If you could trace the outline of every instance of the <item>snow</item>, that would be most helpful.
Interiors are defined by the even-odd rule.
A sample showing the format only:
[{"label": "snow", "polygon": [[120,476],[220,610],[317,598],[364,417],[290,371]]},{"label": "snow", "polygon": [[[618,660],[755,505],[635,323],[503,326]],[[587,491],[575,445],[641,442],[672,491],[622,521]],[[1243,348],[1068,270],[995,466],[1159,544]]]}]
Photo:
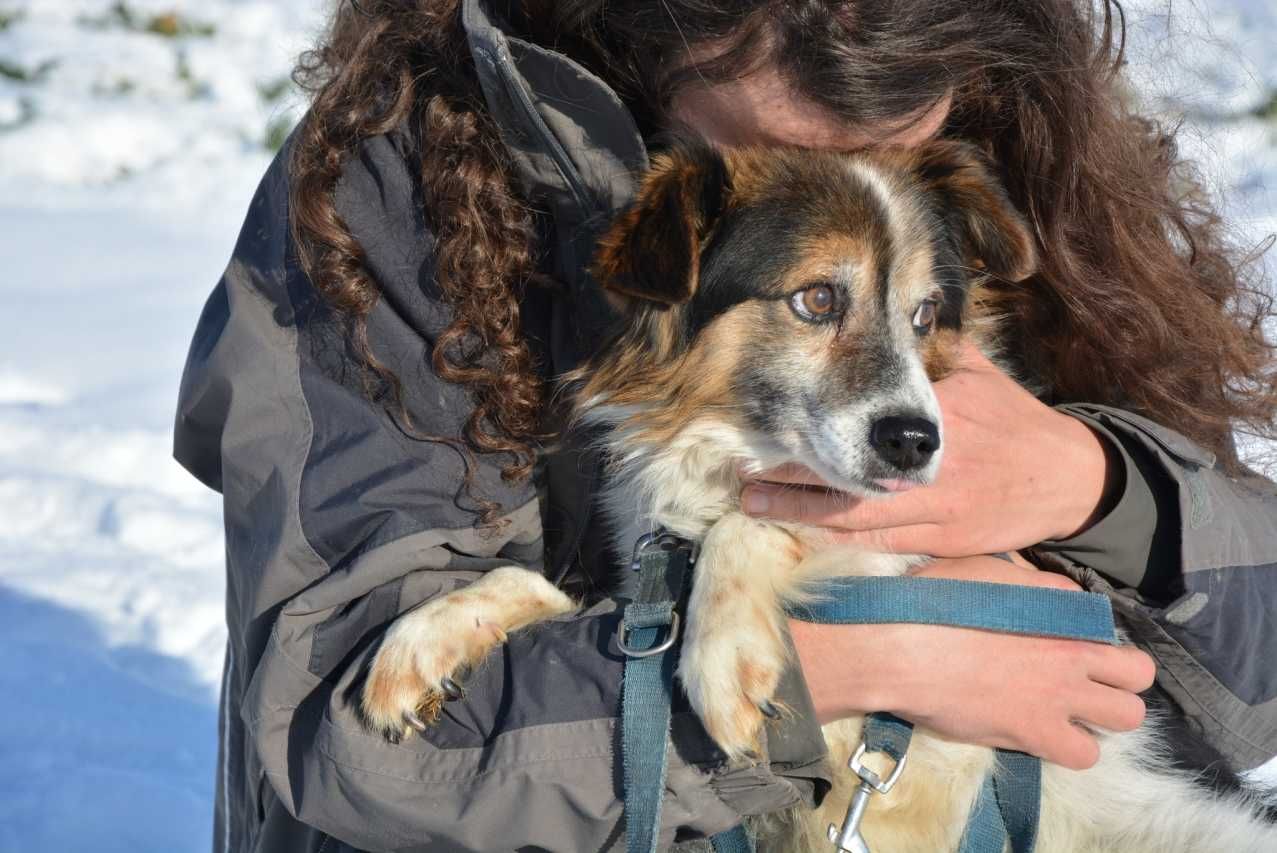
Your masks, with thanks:
[{"label": "snow", "polygon": [[[186,350],[201,306],[229,257],[245,207],[272,154],[264,145],[271,124],[292,120],[296,98],[281,87],[293,60],[322,21],[323,9],[308,0],[207,0],[200,2],[41,0],[19,4],[0,0],[0,243],[6,263],[0,278],[0,664],[0,686],[11,710],[0,712],[0,851],[99,850],[168,853],[207,851],[211,837],[218,687],[224,651],[223,540],[219,500],[170,459],[174,399]],[[212,35],[169,38],[126,27],[113,7],[129,9],[136,27],[176,9],[178,20],[215,28]],[[3,69],[32,70],[35,82],[20,82]]]},{"label": "snow", "polygon": [[[0,722],[0,852],[89,849],[172,853],[207,849],[211,829],[217,692],[224,645],[222,535],[218,500],[170,460],[171,422],[182,362],[199,309],[228,258],[248,199],[271,156],[265,142],[295,117],[297,100],[283,84],[292,60],[319,28],[327,10],[314,0],[0,0],[0,246],[6,262],[0,281],[0,690],[7,700]],[[1245,245],[1255,245],[1277,228],[1277,59],[1267,48],[1277,40],[1277,8],[1267,0],[1190,3],[1136,0],[1127,4],[1132,30],[1132,73],[1149,106],[1172,120],[1185,117],[1184,150],[1201,159]],[[146,31],[167,26],[180,32],[174,38]]]}]

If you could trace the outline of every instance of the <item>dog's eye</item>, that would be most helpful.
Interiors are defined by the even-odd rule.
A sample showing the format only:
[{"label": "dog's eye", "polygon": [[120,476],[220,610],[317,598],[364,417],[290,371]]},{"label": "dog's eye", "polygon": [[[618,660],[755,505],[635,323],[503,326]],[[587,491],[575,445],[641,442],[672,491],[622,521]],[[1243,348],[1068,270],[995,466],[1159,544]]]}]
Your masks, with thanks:
[{"label": "dog's eye", "polygon": [[926,300],[921,303],[916,311],[912,321],[915,332],[920,335],[924,335],[930,332],[936,323],[938,312],[937,302],[933,300]]},{"label": "dog's eye", "polygon": [[833,287],[827,284],[817,284],[794,293],[790,301],[792,309],[804,320],[813,321],[825,319],[833,314],[836,306],[836,295]]}]

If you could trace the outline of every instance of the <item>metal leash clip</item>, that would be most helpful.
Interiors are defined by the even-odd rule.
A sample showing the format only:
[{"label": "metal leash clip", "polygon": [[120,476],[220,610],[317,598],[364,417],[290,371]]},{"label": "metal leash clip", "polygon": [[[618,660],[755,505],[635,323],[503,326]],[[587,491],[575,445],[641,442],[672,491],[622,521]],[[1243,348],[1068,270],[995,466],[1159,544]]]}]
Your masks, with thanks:
[{"label": "metal leash clip", "polygon": [[857,790],[853,796],[841,829],[834,824],[828,826],[828,838],[836,847],[837,853],[872,853],[861,833],[860,828],[871,797],[874,793],[888,794],[901,775],[906,764],[907,756],[903,755],[898,759],[893,769],[885,780],[876,772],[863,764],[862,760],[867,751],[866,745],[863,741],[849,761],[848,766],[861,780]]}]

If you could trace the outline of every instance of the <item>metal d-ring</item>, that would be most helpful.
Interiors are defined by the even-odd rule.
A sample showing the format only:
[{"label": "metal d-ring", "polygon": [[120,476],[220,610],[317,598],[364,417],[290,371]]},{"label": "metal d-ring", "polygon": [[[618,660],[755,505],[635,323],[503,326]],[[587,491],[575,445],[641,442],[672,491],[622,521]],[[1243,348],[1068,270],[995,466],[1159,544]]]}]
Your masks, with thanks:
[{"label": "metal d-ring", "polygon": [[638,572],[641,568],[641,559],[644,552],[654,547],[667,551],[674,550],[687,541],[665,529],[661,528],[655,531],[644,534],[637,539],[633,550],[630,569]]},{"label": "metal d-ring", "polygon": [[[890,792],[904,771],[908,756],[904,754],[900,755],[890,773],[884,779],[879,774],[863,764],[862,759],[868,751],[866,743],[862,742],[847,764],[849,769],[876,792],[884,795]],[[886,750],[875,750],[885,752]]]},{"label": "metal d-ring", "polygon": [[617,637],[618,648],[628,657],[638,659],[650,657],[665,652],[673,646],[677,639],[680,624],[679,613],[672,612],[667,638],[658,645],[646,650],[634,649],[626,645],[626,638],[627,628],[623,625],[621,630]]}]

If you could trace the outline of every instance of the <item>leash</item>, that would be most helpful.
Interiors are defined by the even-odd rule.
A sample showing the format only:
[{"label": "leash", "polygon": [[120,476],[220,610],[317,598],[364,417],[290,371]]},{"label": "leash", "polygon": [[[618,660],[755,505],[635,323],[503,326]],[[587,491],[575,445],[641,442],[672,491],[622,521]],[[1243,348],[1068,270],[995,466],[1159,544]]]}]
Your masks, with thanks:
[{"label": "leash", "polygon": [[[680,624],[676,607],[685,592],[697,553],[693,543],[662,530],[639,538],[630,565],[640,575],[638,594],[625,610],[617,644],[626,658],[623,679],[621,726],[626,853],[656,853],[667,766],[667,745]],[[1117,640],[1111,607],[1105,596],[1082,592],[908,576],[897,577],[838,578],[811,585],[809,600],[789,606],[789,616],[804,621],[826,624],[934,624],[1116,644]],[[1012,853],[1032,853],[1036,842],[1041,786],[1041,761],[1024,753],[996,749],[997,767],[984,781],[961,842],[959,853],[1001,853],[1009,841]],[[848,764],[860,781],[842,826],[829,826],[829,838],[838,853],[871,853],[859,830],[872,795],[887,795],[905,770],[913,724],[887,713],[867,715],[862,742]],[[715,853],[753,853],[754,845],[742,825],[710,838]],[[884,752],[895,764],[885,778],[863,764],[864,756]]]}]

